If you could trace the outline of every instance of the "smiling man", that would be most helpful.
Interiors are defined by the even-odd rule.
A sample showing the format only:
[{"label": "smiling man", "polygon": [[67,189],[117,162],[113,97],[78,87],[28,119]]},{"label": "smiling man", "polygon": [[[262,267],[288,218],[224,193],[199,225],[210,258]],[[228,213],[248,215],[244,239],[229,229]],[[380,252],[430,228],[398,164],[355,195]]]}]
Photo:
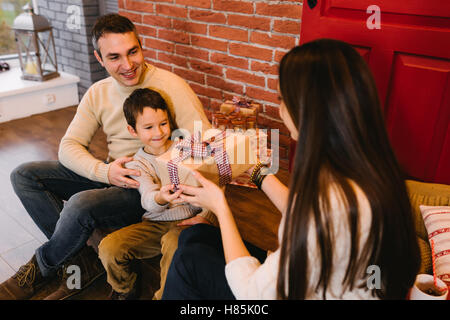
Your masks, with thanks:
[{"label": "smiling man", "polygon": [[[125,86],[133,86],[137,85],[142,81],[142,77],[146,68],[143,58],[141,44],[137,35],[133,32],[127,32],[123,33],[103,33],[99,39],[93,41],[95,50],[94,55],[102,66],[105,67],[109,74],[117,81]],[[102,57],[102,51],[106,54],[104,60]]]},{"label": "smiling man", "polygon": [[[111,76],[93,84],[82,98],[74,117],[61,141],[58,155],[59,161],[34,162],[22,164],[11,173],[11,181],[15,191],[30,216],[49,240],[37,249],[30,261],[19,269],[15,275],[0,285],[0,299],[29,299],[53,280],[56,274],[62,275],[60,288],[46,299],[63,299],[79,292],[77,288],[68,288],[66,281],[68,273],[64,266],[76,265],[80,268],[81,290],[105,272],[93,248],[86,247],[86,242],[96,228],[119,228],[139,222],[145,210],[141,206],[138,183],[128,176],[139,175],[139,171],[125,168],[124,164],[132,160],[131,156],[142,146],[140,140],[129,133],[122,108],[124,100],[137,88],[151,88],[162,95],[175,118],[176,126],[193,132],[194,121],[201,121],[204,130],[210,129],[210,124],[205,115],[199,99],[185,81],[176,75],[146,63],[135,27],[129,19],[116,14],[109,14],[98,19],[92,30],[95,57]],[[108,159],[97,159],[87,150],[94,135],[100,127],[106,135],[108,146]],[[204,222],[212,220],[212,214],[206,212],[194,220],[186,223]],[[164,247],[172,253],[176,248],[177,241],[169,241]],[[168,261],[161,261],[161,270],[165,272],[171,259],[171,254],[166,254]],[[160,277],[165,280],[164,274]]]}]

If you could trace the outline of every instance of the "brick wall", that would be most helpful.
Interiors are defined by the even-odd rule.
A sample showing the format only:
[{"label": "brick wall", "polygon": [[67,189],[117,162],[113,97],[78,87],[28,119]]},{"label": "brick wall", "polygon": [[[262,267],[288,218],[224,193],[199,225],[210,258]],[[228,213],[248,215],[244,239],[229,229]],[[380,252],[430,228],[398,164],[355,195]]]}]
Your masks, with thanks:
[{"label": "brick wall", "polygon": [[[58,70],[70,73],[80,77],[80,81],[78,85],[78,90],[80,99],[88,88],[95,82],[106,77],[107,73],[96,60],[93,52],[93,48],[90,37],[90,31],[93,25],[100,14],[99,7],[99,2],[96,0],[37,0],[39,14],[47,18],[52,25],[55,42],[55,49],[57,57],[58,66]],[[80,15],[79,23],[79,28],[72,26],[68,27],[68,19],[74,12],[67,8],[70,6],[78,6]]]},{"label": "brick wall", "polygon": [[262,107],[258,123],[260,128],[276,128],[280,130],[280,165],[286,168],[290,140],[286,129],[279,118],[278,111],[277,77],[279,60],[288,50],[299,43],[302,7],[303,0],[263,1],[233,0],[159,0],[152,1],[119,0],[119,13],[128,17],[135,23],[142,38],[146,60],[159,67],[172,71],[187,80],[202,102],[209,118],[222,102],[235,96],[245,97],[261,104]]}]

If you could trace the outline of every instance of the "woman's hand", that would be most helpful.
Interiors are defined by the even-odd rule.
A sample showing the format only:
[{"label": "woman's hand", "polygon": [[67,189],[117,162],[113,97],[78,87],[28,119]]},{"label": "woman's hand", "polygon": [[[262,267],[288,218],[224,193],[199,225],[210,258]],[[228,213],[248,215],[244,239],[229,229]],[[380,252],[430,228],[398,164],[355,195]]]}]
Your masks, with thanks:
[{"label": "woman's hand", "polygon": [[193,170],[193,175],[201,185],[201,187],[195,187],[184,185],[179,185],[180,190],[182,190],[183,194],[180,194],[180,199],[189,203],[195,206],[207,209],[213,212],[217,215],[220,214],[221,209],[226,208],[228,205],[223,191],[221,188],[211,181],[202,176],[199,172]]},{"label": "woman's hand", "polygon": [[173,191],[174,186],[173,184],[171,185],[166,185],[160,188],[159,192],[156,194],[155,199],[156,202],[161,205],[164,205],[168,203],[177,203],[176,199],[178,199],[182,191],[180,190],[177,191],[173,193],[170,192]]}]

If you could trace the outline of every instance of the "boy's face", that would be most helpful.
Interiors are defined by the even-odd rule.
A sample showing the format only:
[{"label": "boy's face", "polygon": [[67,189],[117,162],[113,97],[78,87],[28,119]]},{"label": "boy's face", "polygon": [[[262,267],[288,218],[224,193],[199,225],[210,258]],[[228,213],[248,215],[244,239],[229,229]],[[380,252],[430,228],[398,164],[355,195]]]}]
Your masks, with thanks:
[{"label": "boy's face", "polygon": [[126,33],[107,33],[101,36],[98,40],[98,45],[101,56],[94,50],[94,54],[99,62],[107,71],[111,76],[124,86],[134,86],[140,84],[145,66],[144,58],[142,50],[138,40],[133,32],[128,32]]},{"label": "boy's face", "polygon": [[166,144],[171,135],[171,131],[169,122],[167,112],[160,109],[154,109],[150,107],[145,107],[142,114],[138,114],[136,120],[136,129],[134,129],[128,125],[129,132],[134,136],[139,138],[146,147],[146,151],[156,155],[160,154],[166,151],[167,147]]}]

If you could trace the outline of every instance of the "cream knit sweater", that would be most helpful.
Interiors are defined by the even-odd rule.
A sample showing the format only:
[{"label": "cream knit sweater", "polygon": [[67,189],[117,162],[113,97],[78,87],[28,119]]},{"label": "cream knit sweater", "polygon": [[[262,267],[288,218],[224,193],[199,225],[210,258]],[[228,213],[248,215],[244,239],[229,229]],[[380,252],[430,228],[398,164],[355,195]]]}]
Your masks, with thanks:
[{"label": "cream knit sweater", "polygon": [[201,121],[203,131],[211,128],[200,101],[188,84],[180,77],[168,71],[146,64],[147,67],[143,75],[143,80],[139,86],[125,87],[111,77],[99,81],[91,86],[81,100],[74,117],[61,141],[58,155],[60,163],[80,175],[92,180],[109,184],[108,175],[109,165],[102,160],[96,159],[87,149],[96,131],[101,127],[106,135],[108,146],[108,162],[121,157],[134,155],[143,144],[128,132],[127,125],[123,112],[123,102],[136,88],[151,88],[160,93],[166,101],[174,116],[179,128],[188,129],[192,134],[194,127],[194,121]]},{"label": "cream knit sweater", "polygon": [[[333,267],[329,285],[326,292],[326,298],[330,300],[338,299],[353,300],[366,300],[377,299],[367,287],[364,279],[360,279],[352,291],[345,291],[342,284],[346,271],[350,255],[351,242],[350,235],[350,227],[348,223],[348,215],[345,201],[335,186],[331,186],[329,196],[332,215],[330,222],[334,236],[333,244],[334,248],[332,261]],[[256,258],[251,256],[240,257],[228,263],[225,268],[226,279],[236,299],[253,300],[271,300],[277,298],[277,285],[280,256],[280,248],[267,257],[264,263],[260,264]],[[306,295],[307,300],[322,300],[323,290],[314,291],[320,277],[321,263],[319,256],[320,252],[314,221],[309,225],[308,238],[308,283]],[[359,207],[359,226],[358,224],[360,254],[368,238],[372,220],[372,214],[370,205],[364,193],[356,184],[351,182],[356,194]],[[281,242],[284,230],[284,214],[280,223],[278,237]],[[362,288],[357,287],[362,284]]]}]

